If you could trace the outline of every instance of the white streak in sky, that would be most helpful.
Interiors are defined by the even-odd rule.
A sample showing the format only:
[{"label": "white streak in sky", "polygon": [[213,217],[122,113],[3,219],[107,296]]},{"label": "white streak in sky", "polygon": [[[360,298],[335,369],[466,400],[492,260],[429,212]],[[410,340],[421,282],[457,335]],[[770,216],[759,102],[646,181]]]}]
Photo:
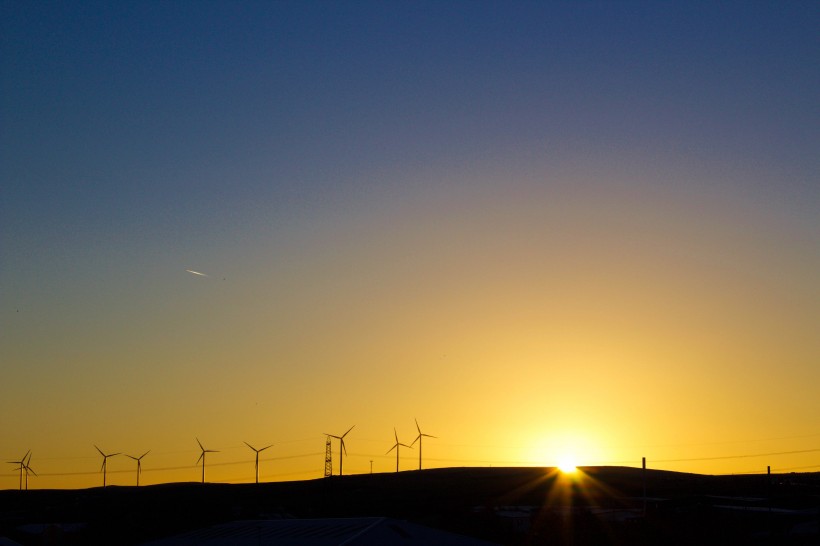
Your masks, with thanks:
[{"label": "white streak in sky", "polygon": [[198,276],[208,277],[208,275],[203,273],[188,269],[185,271]]}]

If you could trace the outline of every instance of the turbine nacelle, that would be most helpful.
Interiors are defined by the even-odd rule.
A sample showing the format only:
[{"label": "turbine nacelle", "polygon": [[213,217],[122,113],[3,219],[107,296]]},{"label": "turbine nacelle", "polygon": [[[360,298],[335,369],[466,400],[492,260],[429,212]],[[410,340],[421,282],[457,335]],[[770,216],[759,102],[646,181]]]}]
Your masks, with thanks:
[{"label": "turbine nacelle", "polygon": [[273,444],[267,446],[262,448],[257,449],[250,444],[246,442],[243,441],[248,447],[257,453],[259,453],[271,447],[273,447]]}]

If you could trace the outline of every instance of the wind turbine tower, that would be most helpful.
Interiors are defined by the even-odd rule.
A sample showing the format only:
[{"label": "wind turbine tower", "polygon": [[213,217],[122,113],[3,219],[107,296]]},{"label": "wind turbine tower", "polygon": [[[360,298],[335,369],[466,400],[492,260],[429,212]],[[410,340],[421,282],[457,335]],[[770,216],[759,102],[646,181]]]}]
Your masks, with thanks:
[{"label": "wind turbine tower", "polygon": [[274,445],[270,445],[263,448],[258,449],[246,442],[244,442],[248,447],[254,451],[256,456],[255,461],[255,469],[256,483],[259,484],[259,453],[273,446]]},{"label": "wind turbine tower", "polygon": [[205,453],[218,452],[217,450],[209,450],[204,448],[198,438],[196,438],[198,444],[201,450],[201,454],[197,461],[197,465],[201,460],[202,464],[202,483],[205,484]]},{"label": "wind turbine tower", "polygon": [[[339,475],[342,476],[343,472],[343,454],[346,455],[346,448],[344,440],[345,436],[356,426],[352,425],[345,433],[340,436],[327,434],[325,435],[331,438],[335,438],[340,440],[340,454],[339,458],[340,464],[340,471]],[[327,466],[327,460],[326,463]]]},{"label": "wind turbine tower", "polygon": [[396,442],[386,454],[389,454],[394,448],[396,451],[396,472],[399,473],[399,447],[402,446],[409,448],[412,446],[410,446],[399,442],[396,430],[394,426],[394,434]]},{"label": "wind turbine tower", "polygon": [[107,458],[115,456],[121,453],[105,454],[98,446],[94,445],[98,452],[102,455],[103,459],[101,470],[103,474],[103,487],[106,487],[107,463]]},{"label": "wind turbine tower", "polygon": [[145,456],[150,452],[150,450],[143,453],[140,457],[136,457],[129,455],[126,454],[126,456],[136,461],[137,465],[137,470],[136,485],[138,488],[139,484],[139,480],[141,472],[141,459]]},{"label": "wind turbine tower", "polygon": [[419,470],[422,470],[422,438],[425,437],[433,438],[437,438],[437,437],[427,434],[422,433],[419,425],[417,419],[414,419],[418,431],[418,435],[414,441],[412,442],[411,446],[414,445],[418,440],[419,446]]}]

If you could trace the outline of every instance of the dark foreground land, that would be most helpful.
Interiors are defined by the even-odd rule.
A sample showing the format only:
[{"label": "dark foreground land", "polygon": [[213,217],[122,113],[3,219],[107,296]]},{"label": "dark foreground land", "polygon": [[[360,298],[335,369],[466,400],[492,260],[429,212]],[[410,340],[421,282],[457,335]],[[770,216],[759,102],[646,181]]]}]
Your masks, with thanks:
[{"label": "dark foreground land", "polygon": [[237,520],[288,518],[325,518],[383,516],[406,520],[431,527],[508,545],[604,544],[820,544],[820,473],[740,476],[712,476],[648,470],[645,479],[641,469],[617,467],[586,468],[573,478],[542,468],[452,468],[390,474],[359,475],[307,481],[258,484],[171,484],[139,487],[113,487],[82,490],[0,491],[0,535],[23,544],[137,544],[214,524]]}]

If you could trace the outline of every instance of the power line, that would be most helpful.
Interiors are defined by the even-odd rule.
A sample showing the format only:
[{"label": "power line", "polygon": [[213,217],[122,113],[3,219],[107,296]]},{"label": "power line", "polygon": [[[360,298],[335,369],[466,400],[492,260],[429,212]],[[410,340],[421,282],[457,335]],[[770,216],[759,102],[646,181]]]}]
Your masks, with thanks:
[{"label": "power line", "polygon": [[685,462],[705,461],[747,458],[787,455],[820,452],[820,448],[816,449],[803,450],[780,452],[757,454],[734,455],[728,456],[707,457],[701,458],[688,458],[678,459],[652,460],[653,463]]},{"label": "power line", "polygon": [[[715,445],[737,444],[797,439],[820,437],[820,433],[814,433],[810,434],[774,437],[740,440],[729,440],[710,442],[677,443],[673,444],[646,444],[638,446],[638,449],[667,448],[691,447]],[[634,447],[626,446],[615,446],[618,450],[625,449],[635,449]]]}]

